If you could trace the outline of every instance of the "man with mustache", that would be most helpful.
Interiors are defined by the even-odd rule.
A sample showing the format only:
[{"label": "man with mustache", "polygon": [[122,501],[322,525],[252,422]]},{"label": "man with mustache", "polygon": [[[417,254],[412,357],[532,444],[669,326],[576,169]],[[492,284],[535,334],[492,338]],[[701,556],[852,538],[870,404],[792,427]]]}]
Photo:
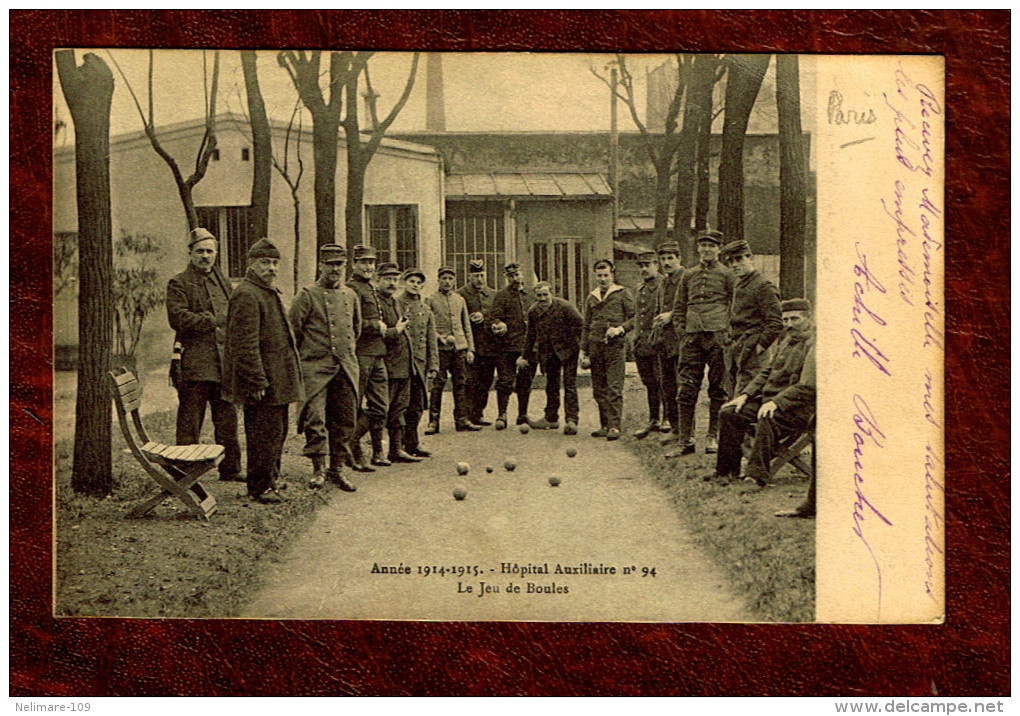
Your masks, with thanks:
[{"label": "man with mustache", "polygon": [[218,245],[217,239],[205,228],[197,228],[189,234],[189,263],[185,271],[172,277],[167,285],[166,302],[169,323],[176,333],[176,340],[181,346],[181,379],[177,386],[179,404],[176,427],[176,445],[189,445],[199,443],[207,403],[211,410],[216,443],[224,446],[224,458],[219,467],[220,480],[242,482],[237,412],[233,404],[221,398],[221,386],[228,303],[233,290],[232,284],[220,271],[216,264]]},{"label": "man with mustache", "polygon": [[289,403],[303,401],[303,385],[296,343],[275,282],[279,272],[281,253],[269,239],[261,239],[248,250],[248,269],[245,277],[233,292],[229,302],[224,353],[223,398],[235,405],[243,405],[248,470],[247,475],[248,496],[258,503],[280,503],[282,499],[277,491],[286,485],[280,479],[281,455],[287,432]]},{"label": "man with mustache", "polygon": [[[298,431],[304,433],[306,439],[304,453],[312,462],[313,472],[308,486],[319,489],[327,478],[343,490],[352,492],[356,489],[342,474],[343,466],[349,459],[350,444],[354,434],[358,404],[359,369],[355,346],[361,331],[360,302],[352,290],[343,285],[347,254],[346,247],[335,244],[325,244],[319,250],[319,277],[315,283],[302,289],[294,299],[290,312],[290,322],[294,332],[300,357],[305,390],[305,400],[298,418]],[[326,454],[330,456],[328,472],[324,472]]]}]

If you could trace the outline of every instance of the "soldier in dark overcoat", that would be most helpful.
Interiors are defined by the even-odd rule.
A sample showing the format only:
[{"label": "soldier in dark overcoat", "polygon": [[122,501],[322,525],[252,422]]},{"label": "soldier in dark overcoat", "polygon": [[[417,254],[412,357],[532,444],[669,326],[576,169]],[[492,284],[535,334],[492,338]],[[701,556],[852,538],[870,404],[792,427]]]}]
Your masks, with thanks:
[{"label": "soldier in dark overcoat", "polygon": [[408,453],[403,446],[405,415],[410,403],[413,357],[407,329],[409,322],[395,296],[401,273],[397,264],[386,262],[379,265],[377,273],[377,291],[381,317],[386,326],[384,337],[387,351],[385,359],[389,386],[389,396],[387,424],[389,438],[388,461],[393,462],[409,463],[420,462],[421,458]]},{"label": "soldier in dark overcoat", "polygon": [[282,501],[276,489],[283,486],[279,481],[282,450],[287,433],[289,403],[303,401],[303,385],[296,342],[281,300],[279,290],[274,285],[279,270],[280,252],[269,239],[261,239],[248,250],[248,271],[229,299],[222,390],[223,398],[234,404],[243,406],[246,441],[248,495],[256,501],[266,503]]},{"label": "soldier in dark overcoat", "polygon": [[517,425],[529,423],[528,410],[531,387],[537,366],[530,363],[527,368],[517,369],[517,359],[522,355],[526,333],[527,313],[534,301],[524,286],[522,273],[518,263],[512,262],[504,267],[507,285],[494,296],[489,327],[494,336],[497,352],[497,377],[496,386],[498,415],[495,426],[498,431],[507,427],[507,411],[511,394],[516,393],[518,402]]},{"label": "soldier in dark overcoat", "polygon": [[404,289],[397,299],[401,310],[408,321],[406,329],[412,352],[412,368],[408,406],[404,414],[404,432],[403,447],[408,454],[418,457],[429,457],[430,453],[421,447],[418,436],[418,427],[422,413],[428,409],[428,390],[438,371],[439,359],[435,319],[431,309],[420,294],[426,279],[424,272],[417,268],[410,268],[405,271],[402,277]]},{"label": "soldier in dark overcoat", "polygon": [[633,433],[634,438],[643,439],[651,433],[658,433],[660,428],[660,409],[665,397],[662,393],[660,368],[657,350],[653,342],[653,323],[658,311],[658,301],[661,279],[658,273],[658,260],[655,252],[648,251],[638,255],[637,260],[642,281],[636,292],[636,312],[633,336],[633,344],[635,360],[640,378],[645,388],[649,415],[648,423]]},{"label": "soldier in dark overcoat", "polygon": [[626,349],[625,334],[634,328],[635,303],[628,289],[614,282],[614,263],[606,258],[594,262],[596,288],[586,297],[581,345],[582,368],[589,362],[591,370],[593,393],[599,409],[600,427],[591,433],[592,437],[619,440],[623,406],[623,385],[625,377]]},{"label": "soldier in dark overcoat", "polygon": [[310,458],[313,468],[310,487],[321,487],[325,479],[324,469],[325,455],[329,455],[328,479],[346,491],[354,491],[355,487],[343,477],[342,468],[349,459],[350,445],[355,431],[358,402],[359,369],[356,353],[356,343],[361,330],[360,302],[354,292],[343,284],[347,253],[345,246],[327,243],[319,249],[319,277],[315,283],[300,290],[293,302],[289,314],[299,353],[305,390],[305,400],[298,415],[297,429],[306,436],[304,454]]},{"label": "soldier in dark overcoat", "polygon": [[748,241],[740,240],[726,244],[720,255],[720,261],[728,266],[737,279],[734,291],[730,315],[729,341],[725,357],[725,381],[728,397],[732,398],[739,394],[757,373],[764,361],[767,350],[781,334],[783,329],[781,316],[779,292],[754,266],[752,253]]},{"label": "soldier in dark overcoat", "polygon": [[661,276],[658,299],[658,314],[653,321],[653,329],[654,341],[659,360],[661,387],[664,415],[666,422],[661,429],[665,434],[661,440],[661,444],[666,445],[677,442],[679,433],[678,404],[678,364],[679,346],[677,336],[671,325],[672,307],[685,270],[680,262],[680,252],[678,243],[671,241],[661,244],[658,248]]},{"label": "soldier in dark overcoat", "polygon": [[685,271],[672,308],[671,321],[678,338],[680,350],[678,406],[680,430],[678,447],[667,453],[666,458],[694,453],[695,410],[702,381],[707,368],[709,384],[709,422],[705,445],[705,453],[715,453],[718,448],[718,412],[726,397],[724,352],[728,341],[729,315],[735,283],[734,274],[718,261],[723,236],[717,231],[706,231],[697,236],[697,246],[700,262]]},{"label": "soldier in dark overcoat", "polygon": [[483,259],[474,259],[469,262],[467,284],[458,290],[466,302],[475,346],[475,359],[468,371],[467,393],[470,406],[469,419],[472,424],[486,426],[493,424],[484,419],[484,412],[496,371],[499,348],[495,339],[489,328],[493,300],[496,293],[486,282],[485,263]]},{"label": "soldier in dark overcoat", "polygon": [[562,382],[565,422],[564,435],[576,435],[579,415],[579,405],[576,381],[581,333],[584,321],[577,308],[564,299],[553,296],[549,282],[539,282],[534,289],[535,302],[529,310],[524,350],[519,361],[521,370],[531,367],[528,363],[534,361],[539,364],[546,379],[546,402],[544,418],[531,423],[537,429],[557,429],[560,403],[559,390]]},{"label": "soldier in dark overcoat", "polygon": [[189,263],[185,271],[171,278],[167,287],[166,302],[169,324],[176,333],[176,340],[181,346],[181,381],[176,385],[179,403],[176,425],[176,444],[190,445],[199,443],[207,403],[211,410],[216,444],[224,446],[224,458],[219,466],[220,480],[242,481],[237,412],[233,405],[221,397],[221,385],[228,302],[233,289],[231,282],[223,275],[216,264],[218,245],[216,238],[206,229],[198,228],[191,232],[189,239]]}]

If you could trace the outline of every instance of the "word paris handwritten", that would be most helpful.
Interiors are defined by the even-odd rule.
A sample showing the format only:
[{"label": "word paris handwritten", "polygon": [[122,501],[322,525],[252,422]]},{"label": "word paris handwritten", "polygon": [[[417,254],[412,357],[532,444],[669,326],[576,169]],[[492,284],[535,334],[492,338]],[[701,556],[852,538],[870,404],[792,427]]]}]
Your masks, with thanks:
[{"label": "word paris handwritten", "polygon": [[927,85],[914,83],[900,67],[895,74],[896,90],[893,99],[883,92],[886,106],[893,111],[895,158],[911,178],[922,176],[922,185],[914,200],[907,199],[907,184],[899,178],[894,182],[891,206],[883,197],[882,206],[895,225],[899,282],[898,291],[900,298],[910,306],[914,306],[917,274],[911,256],[911,243],[916,241],[920,231],[922,268],[921,275],[924,297],[923,311],[925,334],[923,346],[943,349],[944,337],[939,325],[942,313],[940,302],[932,297],[932,260],[935,253],[942,251],[942,243],[932,236],[932,224],[941,220],[942,211],[931,198],[932,187],[925,185],[924,178],[931,179],[935,158],[932,153],[939,148],[932,146],[933,118],[942,114],[942,107]]}]

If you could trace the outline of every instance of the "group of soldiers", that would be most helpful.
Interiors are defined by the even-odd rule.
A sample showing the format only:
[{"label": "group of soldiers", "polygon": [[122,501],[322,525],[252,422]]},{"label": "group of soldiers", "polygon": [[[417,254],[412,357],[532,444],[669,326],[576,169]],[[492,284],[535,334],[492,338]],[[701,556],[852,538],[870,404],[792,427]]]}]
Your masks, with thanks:
[{"label": "group of soldiers", "polygon": [[[177,443],[197,444],[207,403],[211,409],[216,441],[226,447],[219,478],[246,481],[250,499],[264,503],[281,502],[280,460],[287,433],[289,403],[300,403],[297,425],[312,467],[309,487],[319,488],[328,480],[345,491],[356,491],[345,469],[362,472],[430,457],[417,436],[422,413],[429,411],[425,435],[440,433],[443,392],[451,379],[455,431],[506,430],[510,397],[517,396],[516,424],[536,429],[560,429],[561,389],[565,435],[578,433],[577,368],[590,369],[600,425],[590,435],[612,441],[620,438],[628,333],[648,399],[649,423],[633,435],[640,440],[661,431],[668,458],[695,453],[695,406],[706,369],[711,410],[704,451],[718,454],[716,473],[705,478],[727,483],[740,477],[741,443],[752,422],[758,424],[745,478],[763,486],[778,440],[805,429],[814,412],[813,328],[810,307],[803,298],[780,303],[777,289],[755,270],[747,242],[728,243],[720,260],[721,234],[707,231],[696,238],[700,263],[684,271],[675,241],[638,257],[643,282],[635,297],[616,282],[614,262],[602,258],[593,264],[595,288],[585,299],[582,312],[541,280],[529,292],[517,262],[504,266],[506,286],[497,292],[488,286],[484,260],[469,261],[467,284],[457,290],[455,269],[445,266],[437,271],[438,290],[424,297],[425,273],[382,261],[371,246],[353,246],[350,279],[344,283],[349,255],[345,246],[329,244],[319,248],[318,279],[298,293],[287,312],[275,285],[281,253],[268,238],[249,248],[247,274],[235,289],[216,267],[217,239],[205,228],[189,234],[189,266],[170,280],[167,293],[168,317],[181,348]],[[528,415],[532,382],[539,367],[546,378],[546,404],[541,419]],[[236,405],[243,409],[247,448],[247,476],[241,476]],[[484,418],[494,378],[497,414],[493,423]],[[795,516],[813,515],[813,484],[808,501]],[[370,438],[370,451],[363,450],[364,435]]]}]

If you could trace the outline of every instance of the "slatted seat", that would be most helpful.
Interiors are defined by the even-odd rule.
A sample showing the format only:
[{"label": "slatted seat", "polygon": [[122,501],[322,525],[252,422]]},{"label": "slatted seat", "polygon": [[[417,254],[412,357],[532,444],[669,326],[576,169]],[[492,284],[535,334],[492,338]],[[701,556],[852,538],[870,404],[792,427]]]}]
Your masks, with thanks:
[{"label": "slatted seat", "polygon": [[223,459],[224,447],[219,445],[167,445],[150,440],[144,428],[140,415],[142,388],[136,376],[130,370],[118,374],[111,372],[107,374],[107,382],[114,400],[122,433],[133,455],[161,489],[159,493],[139,504],[128,513],[127,518],[142,517],[166,498],[173,496],[180,500],[193,515],[206,522],[217,509],[216,500],[198,481],[204,474],[218,465]]}]

